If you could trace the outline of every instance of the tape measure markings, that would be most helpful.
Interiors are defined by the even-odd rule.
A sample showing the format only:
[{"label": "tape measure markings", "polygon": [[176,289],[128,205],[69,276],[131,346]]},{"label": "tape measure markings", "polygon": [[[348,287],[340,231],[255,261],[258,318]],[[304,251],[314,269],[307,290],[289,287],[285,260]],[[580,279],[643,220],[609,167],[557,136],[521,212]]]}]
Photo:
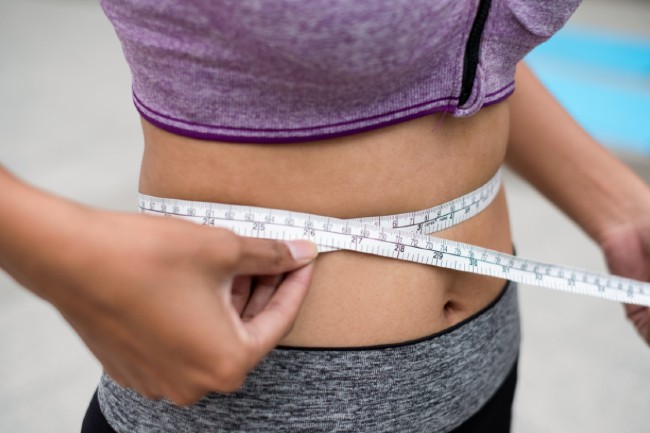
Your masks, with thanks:
[{"label": "tape measure markings", "polygon": [[[433,227],[440,230],[468,219],[482,211],[494,198],[500,187],[500,178],[498,173],[491,181],[467,195],[427,210],[396,215],[355,219],[340,219],[284,210],[158,198],[142,195],[139,202],[143,212],[177,217],[201,224],[227,228],[242,236],[282,240],[307,239],[317,244],[321,253],[342,249],[511,280],[520,283],[598,297],[616,301],[650,306],[650,284],[616,276],[522,258],[477,246],[431,236],[421,233]],[[448,218],[443,220],[437,219],[437,211],[445,211]],[[393,228],[393,224],[403,224]]]}]

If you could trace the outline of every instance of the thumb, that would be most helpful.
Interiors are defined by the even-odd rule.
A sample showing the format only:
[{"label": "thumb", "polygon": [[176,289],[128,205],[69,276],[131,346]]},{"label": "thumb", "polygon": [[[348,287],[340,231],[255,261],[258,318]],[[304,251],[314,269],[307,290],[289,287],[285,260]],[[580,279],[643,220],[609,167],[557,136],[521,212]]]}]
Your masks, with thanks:
[{"label": "thumb", "polygon": [[269,352],[274,348],[277,344],[291,329],[311,283],[314,265],[310,264],[288,274],[266,305],[264,309],[248,322],[244,323],[244,327],[252,347],[252,361],[256,364]]},{"label": "thumb", "polygon": [[284,241],[239,237],[239,257],[234,269],[235,273],[239,275],[277,275],[294,270],[301,267],[314,260],[318,253],[316,245],[309,241],[301,240]]}]

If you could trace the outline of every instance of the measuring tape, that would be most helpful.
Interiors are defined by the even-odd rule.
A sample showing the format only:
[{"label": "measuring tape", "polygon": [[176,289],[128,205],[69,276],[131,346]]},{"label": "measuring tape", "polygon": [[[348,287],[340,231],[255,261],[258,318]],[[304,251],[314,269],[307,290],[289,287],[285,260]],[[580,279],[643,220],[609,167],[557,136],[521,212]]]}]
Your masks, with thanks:
[{"label": "measuring tape", "polygon": [[491,203],[499,191],[502,173],[498,171],[492,179],[476,190],[459,198],[426,210],[389,216],[344,219],[266,208],[171,199],[140,195],[139,204],[140,212],[181,218],[204,225],[226,228],[241,236],[281,240],[305,239],[315,242],[320,252],[348,250],[505,279],[520,283],[574,293],[589,295],[620,302],[650,306],[650,284],[621,277],[527,259],[476,246],[426,235],[450,227],[477,215]]}]

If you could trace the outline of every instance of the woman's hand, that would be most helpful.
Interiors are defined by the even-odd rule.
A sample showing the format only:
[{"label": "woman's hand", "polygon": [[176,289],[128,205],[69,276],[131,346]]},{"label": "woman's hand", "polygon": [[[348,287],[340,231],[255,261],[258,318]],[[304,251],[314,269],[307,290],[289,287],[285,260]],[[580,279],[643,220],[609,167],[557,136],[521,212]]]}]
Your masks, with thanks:
[{"label": "woman's hand", "polygon": [[10,175],[0,167],[0,189],[3,193],[3,206],[0,210],[0,266],[25,287],[54,305],[74,328],[112,378],[150,398],[166,398],[178,404],[191,404],[210,391],[228,392],[239,388],[247,374],[289,331],[310,285],[316,249],[312,243],[304,241],[285,242],[242,238],[229,231],[168,218],[90,210],[31,188]]},{"label": "woman's hand", "polygon": [[[603,236],[600,242],[610,271],[617,275],[642,281],[650,281],[650,219],[640,219],[623,226],[614,228]],[[625,312],[643,339],[650,345],[650,307],[625,304]]]},{"label": "woman's hand", "polygon": [[[121,385],[132,388],[150,398],[167,398],[178,404],[191,404],[210,391],[231,392],[241,386],[247,373],[288,333],[311,281],[312,265],[304,266],[317,255],[313,244],[302,241],[289,244],[298,255],[294,259],[287,244],[281,242],[241,238],[226,230],[204,227],[173,219],[134,215],[106,214],[98,212],[83,223],[79,233],[86,238],[75,255],[81,259],[74,268],[60,273],[55,280],[58,287],[50,299],[99,360],[107,373]],[[242,285],[253,274],[255,283]]]}]

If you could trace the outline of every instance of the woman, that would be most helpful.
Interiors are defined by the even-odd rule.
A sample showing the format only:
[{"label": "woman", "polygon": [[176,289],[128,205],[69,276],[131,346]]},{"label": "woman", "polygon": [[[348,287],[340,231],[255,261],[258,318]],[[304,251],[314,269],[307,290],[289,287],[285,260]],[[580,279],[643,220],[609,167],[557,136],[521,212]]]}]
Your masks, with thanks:
[{"label": "woman", "polygon": [[[649,202],[646,186],[596,146],[554,104],[523,66],[518,74],[516,95],[499,102],[510,90],[507,79],[517,59],[559,26],[569,11],[550,11],[547,19],[538,17],[522,32],[520,19],[504,4],[454,2],[429,8],[409,2],[409,7],[459,24],[440,36],[424,34],[414,24],[432,22],[411,17],[406,9],[395,12],[404,28],[376,35],[389,52],[376,51],[364,58],[357,33],[327,28],[329,36],[362,57],[347,64],[337,48],[328,53],[326,39],[314,59],[298,45],[317,32],[293,15],[285,20],[307,25],[300,39],[287,41],[264,29],[284,16],[235,5],[222,16],[196,1],[194,15],[143,3],[129,9],[104,2],[121,35],[135,74],[135,94],[143,120],[146,147],[140,189],[146,194],[212,202],[237,203],[296,210],[345,218],[398,213],[429,207],[476,189],[491,177],[507,156],[512,165],[559,204],[605,247],[613,270],[630,275],[645,266],[622,267],[643,259],[641,216]],[[102,410],[117,431],[225,429],[242,431],[269,428],[409,431],[471,429],[476,419],[488,431],[506,430],[513,389],[518,340],[514,288],[501,281],[339,251],[318,257],[312,286],[292,330],[280,344],[304,349],[274,351],[254,373],[239,394],[228,397],[212,395],[186,410],[148,401],[105,378],[101,390]],[[176,292],[177,286],[207,280],[196,243],[185,239],[191,229],[199,239],[207,233],[172,222],[110,216],[117,229],[105,243],[110,246],[130,237],[126,265],[103,268],[109,296],[86,296],[87,274],[73,284],[90,302],[58,297],[54,302],[98,356],[112,379],[149,397],[168,397],[178,403],[192,403],[206,391],[232,391],[271,345],[241,355],[233,338],[223,340],[230,357],[221,365],[219,382],[205,372],[216,348],[205,349],[191,332],[197,328],[213,331],[210,314],[229,315],[229,310],[205,311],[212,297]],[[222,37],[262,61],[259,67],[295,65],[308,72],[303,83],[321,97],[302,103],[281,98],[297,83],[269,83],[227,100],[234,108],[204,109],[221,101],[215,94],[193,95],[175,108],[179,94],[168,95],[160,89],[196,79],[202,92],[201,78],[163,73],[170,58],[163,53],[179,47],[135,33],[159,32],[182,44],[178,54],[201,70],[190,41],[175,32],[187,25],[221,25]],[[349,103],[318,106],[327,92],[351,81],[368,98],[377,93],[362,86],[388,88],[387,94],[399,94],[401,79],[412,85],[419,72],[412,69],[418,53],[399,56],[419,38],[433,42],[421,56],[447,52],[456,71],[452,79],[456,105],[437,104],[370,125],[360,125],[361,114]],[[439,235],[507,252],[511,250],[505,198],[501,192],[493,204],[478,216]],[[281,127],[268,127],[240,134],[206,131],[202,116],[248,113],[256,102],[262,104],[255,112],[270,115]],[[254,323],[278,281],[274,278],[261,278],[249,297],[246,285],[234,284],[233,304],[247,325]],[[221,275],[281,273],[300,264],[294,262],[261,270],[258,264],[237,265],[239,242],[217,230],[225,267]],[[159,237],[181,249],[178,256],[163,256],[158,262],[175,263],[157,283],[171,285],[162,291],[149,280],[154,272],[149,248],[160,245]],[[297,113],[314,124],[327,124],[312,113],[358,123],[346,129],[306,133],[290,124]],[[491,41],[508,39],[497,24],[504,24],[524,42],[510,58],[496,60],[485,54],[497,48]],[[227,53],[218,68],[241,74],[235,88],[247,89],[246,70]],[[181,303],[193,316],[173,321],[176,328],[161,325],[163,315]],[[99,231],[108,216],[78,216],[99,243]],[[632,257],[620,257],[620,245],[634,239],[640,250]],[[172,112],[190,113],[182,128],[153,102]],[[284,127],[272,144],[262,144],[266,131]],[[507,81],[492,94],[480,86],[494,86],[494,76]],[[404,384],[420,385],[427,378],[431,388],[408,390]],[[344,373],[340,382],[333,382],[331,364]],[[293,395],[308,406],[295,406],[286,391],[293,386]],[[116,276],[129,283],[129,291],[116,289]],[[473,339],[488,331],[490,348]],[[458,356],[469,361],[457,371],[452,367]],[[238,24],[253,20],[244,33],[225,18]],[[302,269],[293,279],[309,279],[309,268]],[[427,65],[435,72],[449,64],[444,61]],[[143,57],[156,64],[139,71]],[[246,327],[233,319],[236,337]],[[377,102],[382,115],[388,113],[386,100]],[[70,256],[81,257],[87,246],[79,246]],[[334,17],[352,14],[349,9],[332,11]],[[477,47],[481,63],[474,62],[471,47]],[[445,89],[424,86],[444,98]],[[304,373],[318,374],[323,383],[316,383]],[[267,329],[261,321],[246,331]],[[410,374],[416,367],[427,369],[419,376]],[[171,341],[181,342],[183,351],[176,351]],[[487,68],[503,62],[505,71]],[[326,85],[310,81],[309,71]],[[294,306],[305,291],[295,291]],[[433,114],[446,110],[459,117]],[[284,366],[295,380],[288,383]],[[252,74],[256,83],[267,76]],[[372,58],[386,61],[373,67]],[[475,373],[487,369],[487,379]],[[464,398],[460,407],[453,398]],[[276,107],[267,103],[277,97]]]}]

